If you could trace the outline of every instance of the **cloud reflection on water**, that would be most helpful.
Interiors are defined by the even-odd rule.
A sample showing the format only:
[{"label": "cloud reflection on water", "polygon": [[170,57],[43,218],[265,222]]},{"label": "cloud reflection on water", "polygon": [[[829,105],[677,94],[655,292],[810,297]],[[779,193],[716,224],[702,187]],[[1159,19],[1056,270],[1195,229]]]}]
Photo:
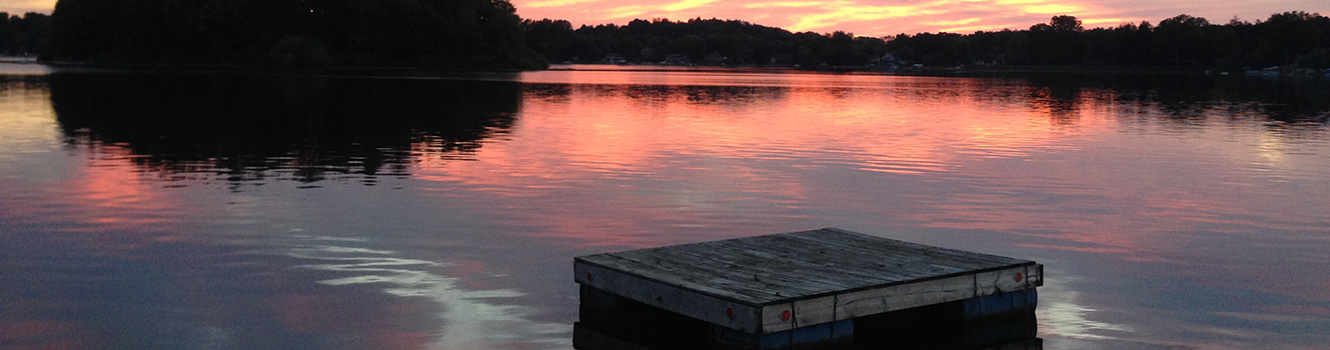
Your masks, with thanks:
[{"label": "cloud reflection on water", "polygon": [[[1067,266],[1066,280],[1051,273],[1041,316],[1050,335],[1094,339],[1112,337],[1204,344],[1204,333],[1172,326],[1181,323],[1229,331],[1237,343],[1297,330],[1288,317],[1324,325],[1325,281],[1310,277],[1274,283],[1275,276],[1303,276],[1323,261],[1330,222],[1317,191],[1325,187],[1325,102],[1200,84],[1170,87],[1126,82],[693,72],[535,72],[518,75],[528,83],[438,78],[241,77],[52,75],[50,121],[21,124],[34,129],[55,126],[63,135],[24,128],[21,150],[3,149],[0,158],[54,164],[55,171],[0,164],[18,174],[5,176],[5,223],[22,226],[24,251],[1,251],[9,264],[20,264],[12,256],[102,249],[107,256],[76,269],[130,274],[139,286],[161,286],[150,296],[189,301],[171,305],[191,312],[156,330],[150,322],[134,330],[175,340],[259,338],[273,343],[314,344],[353,336],[359,344],[395,341],[394,346],[559,347],[576,312],[565,301],[573,288],[565,273],[568,257],[586,253],[829,226],[898,234],[900,239],[1037,258],[1046,264]],[[218,292],[243,296],[227,301],[268,311],[232,313],[204,299]],[[0,319],[39,334],[67,332],[34,319]],[[192,283],[193,298],[176,299],[171,285]],[[249,279],[211,281],[202,272]],[[81,331],[99,322],[85,319],[71,327]],[[1141,293],[1152,293],[1156,304],[1140,305]],[[271,322],[249,328],[240,319]],[[1141,316],[1152,309],[1167,317]]]},{"label": "cloud reflection on water", "polygon": [[430,349],[481,349],[502,348],[501,344],[518,341],[532,345],[539,344],[548,348],[558,348],[566,345],[558,336],[571,332],[571,325],[547,323],[529,320],[526,314],[528,309],[520,306],[494,303],[499,300],[523,296],[523,292],[507,289],[469,290],[458,285],[460,279],[432,273],[426,270],[446,265],[439,262],[394,257],[396,252],[361,248],[325,245],[298,246],[290,250],[290,256],[303,260],[320,262],[292,267],[332,272],[349,276],[322,280],[317,283],[335,286],[366,284],[379,286],[384,293],[399,297],[421,297],[438,304],[443,311],[438,317],[444,321],[445,328],[438,334],[433,334]]},{"label": "cloud reflection on water", "polygon": [[1039,313],[1040,331],[1044,333],[1064,337],[1082,339],[1131,339],[1134,331],[1131,327],[1124,325],[1098,321],[1094,314],[1097,309],[1087,306],[1083,301],[1078,300],[1081,292],[1067,287],[1074,284],[1082,277],[1065,274],[1066,271],[1049,270],[1057,275],[1056,279],[1047,280],[1044,286],[1040,288]]}]

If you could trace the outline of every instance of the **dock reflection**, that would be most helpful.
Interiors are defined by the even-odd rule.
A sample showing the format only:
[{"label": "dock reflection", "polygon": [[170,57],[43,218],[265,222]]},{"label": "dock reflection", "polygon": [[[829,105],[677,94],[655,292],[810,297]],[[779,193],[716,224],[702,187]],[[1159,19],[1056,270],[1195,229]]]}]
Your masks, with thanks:
[{"label": "dock reflection", "polygon": [[[877,350],[884,349],[1043,350],[1043,340],[1037,337],[1038,324],[1033,310],[977,320],[965,320],[963,303],[959,301],[897,311],[853,320],[855,334],[851,341],[837,345],[809,347],[796,344],[788,349],[816,349]],[[712,349],[719,350],[746,349],[727,344],[725,334],[729,332],[708,323],[639,303],[621,299],[614,312],[615,322],[604,322],[602,315],[587,314],[595,307],[581,306],[581,322],[575,322],[573,344],[575,349],[588,350],[634,349],[639,350],[688,349]]]}]

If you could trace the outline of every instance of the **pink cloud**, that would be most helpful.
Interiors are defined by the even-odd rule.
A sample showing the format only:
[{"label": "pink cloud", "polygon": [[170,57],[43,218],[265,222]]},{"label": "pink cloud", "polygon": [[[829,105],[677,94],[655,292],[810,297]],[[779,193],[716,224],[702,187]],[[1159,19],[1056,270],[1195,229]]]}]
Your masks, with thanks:
[{"label": "pink cloud", "polygon": [[50,14],[54,8],[56,0],[4,0],[0,2],[0,12],[6,12],[12,15],[20,15],[29,12],[36,12]]},{"label": "pink cloud", "polygon": [[1274,13],[1295,10],[1311,12],[1330,12],[1330,3],[1310,0],[1235,2],[1219,2],[1188,0],[1163,3],[1139,0],[1079,1],[1051,0],[943,0],[921,1],[897,0],[786,0],[779,1],[734,0],[656,0],[636,1],[614,0],[512,0],[522,17],[536,19],[544,18],[567,19],[576,25],[623,24],[635,18],[647,19],[660,18],[683,20],[696,17],[743,20],[763,25],[778,27],[793,31],[810,31],[824,33],[843,31],[869,36],[883,36],[901,33],[936,32],[942,31],[966,33],[978,30],[1024,29],[1034,24],[1047,22],[1053,15],[1075,15],[1089,27],[1111,27],[1121,23],[1148,21],[1154,22],[1183,13],[1206,18],[1220,24],[1235,16],[1247,20],[1263,19]]},{"label": "pink cloud", "polygon": [[[624,24],[633,19],[669,18],[675,20],[702,18],[736,19],[789,30],[822,32],[845,31],[867,36],[883,36],[901,33],[938,32],[942,31],[966,33],[978,30],[1023,29],[1037,23],[1047,22],[1051,16],[1066,14],[1076,16],[1088,27],[1111,27],[1121,23],[1146,21],[1155,22],[1181,14],[1203,17],[1214,23],[1224,23],[1234,17],[1249,21],[1268,18],[1271,14],[1294,10],[1330,14],[1330,3],[1322,0],[1279,0],[1231,1],[1181,0],[1164,2],[1140,0],[1073,1],[1061,0],[797,0],[764,1],[749,0],[511,0],[522,17],[533,19],[547,18],[568,20],[575,25]],[[32,11],[50,13],[56,0],[4,0],[0,11],[16,14]]]}]

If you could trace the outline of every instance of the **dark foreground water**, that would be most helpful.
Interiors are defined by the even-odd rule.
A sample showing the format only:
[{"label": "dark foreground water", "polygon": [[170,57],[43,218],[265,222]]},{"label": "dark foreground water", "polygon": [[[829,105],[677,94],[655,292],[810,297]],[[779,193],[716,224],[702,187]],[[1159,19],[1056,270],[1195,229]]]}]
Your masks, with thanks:
[{"label": "dark foreground water", "polygon": [[576,255],[834,226],[885,237],[1036,260],[1048,266],[1037,318],[1045,348],[1322,348],[1330,342],[1330,94],[1324,81],[1237,81],[1176,77],[953,78],[705,72],[556,71],[433,78],[268,76],[231,73],[50,72],[37,66],[7,66],[0,77],[0,349],[569,349],[578,302],[570,261]]}]

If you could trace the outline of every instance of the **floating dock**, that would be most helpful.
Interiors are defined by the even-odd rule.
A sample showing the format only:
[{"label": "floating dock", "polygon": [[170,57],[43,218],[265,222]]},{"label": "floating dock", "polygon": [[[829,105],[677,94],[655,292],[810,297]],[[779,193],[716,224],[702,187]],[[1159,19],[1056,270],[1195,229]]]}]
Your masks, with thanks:
[{"label": "floating dock", "polygon": [[1035,288],[1042,285],[1042,266],[1034,261],[921,245],[831,228],[582,256],[574,259],[575,281],[581,285],[581,321],[594,326],[616,328],[651,327],[660,320],[640,320],[644,313],[701,322],[708,327],[694,327],[723,347],[750,349],[777,349],[849,344],[859,333],[877,332],[864,327],[882,322],[866,322],[903,310],[954,304],[965,321],[990,319],[1015,314],[1033,316],[1037,298]]}]

